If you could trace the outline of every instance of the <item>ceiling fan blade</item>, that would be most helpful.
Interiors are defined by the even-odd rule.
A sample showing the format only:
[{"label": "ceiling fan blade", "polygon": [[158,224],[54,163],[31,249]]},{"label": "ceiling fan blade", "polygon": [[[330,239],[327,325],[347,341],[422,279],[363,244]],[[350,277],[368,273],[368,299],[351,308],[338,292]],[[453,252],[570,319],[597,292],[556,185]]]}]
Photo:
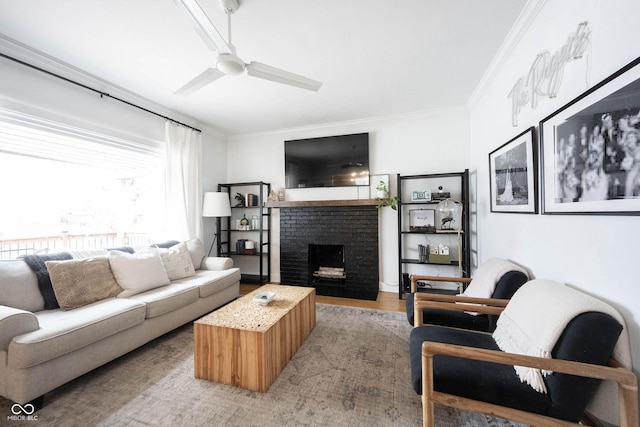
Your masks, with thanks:
[{"label": "ceiling fan blade", "polygon": [[220,34],[199,5],[195,0],[174,0],[175,3],[184,14],[194,29],[209,48],[220,53],[231,53],[232,51],[228,44]]},{"label": "ceiling fan blade", "polygon": [[309,90],[316,91],[322,86],[322,82],[314,80],[264,64],[253,61],[246,65],[247,74],[251,76],[260,78]]},{"label": "ceiling fan blade", "polygon": [[218,70],[214,68],[208,68],[183,86],[174,93],[177,95],[187,95],[203,87],[224,76],[224,74]]}]

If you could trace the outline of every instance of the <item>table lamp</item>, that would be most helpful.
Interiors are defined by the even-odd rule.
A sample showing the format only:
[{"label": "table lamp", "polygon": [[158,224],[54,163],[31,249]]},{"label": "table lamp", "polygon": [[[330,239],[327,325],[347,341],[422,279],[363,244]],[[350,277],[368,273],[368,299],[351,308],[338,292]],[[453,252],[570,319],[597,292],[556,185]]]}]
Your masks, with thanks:
[{"label": "table lamp", "polygon": [[[223,217],[230,217],[231,213],[229,197],[228,193],[222,192],[205,192],[204,196],[202,214],[203,217],[214,217],[218,218]],[[218,240],[217,252],[220,253],[220,242],[218,238],[218,234],[216,229],[213,241],[208,254],[209,257],[214,245]]]}]

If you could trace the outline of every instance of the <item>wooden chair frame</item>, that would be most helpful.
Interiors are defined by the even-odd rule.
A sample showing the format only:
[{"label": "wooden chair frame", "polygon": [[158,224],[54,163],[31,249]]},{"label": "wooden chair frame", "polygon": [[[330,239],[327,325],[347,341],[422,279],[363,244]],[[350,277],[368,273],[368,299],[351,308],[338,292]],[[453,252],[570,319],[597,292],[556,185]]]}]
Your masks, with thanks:
[{"label": "wooden chair frame", "polygon": [[450,295],[416,293],[414,299],[414,322],[415,326],[420,326],[424,325],[424,320],[422,314],[423,309],[428,308],[457,311],[476,312],[486,314],[500,315],[508,303],[508,299],[500,299],[469,297]]},{"label": "wooden chair frame", "polygon": [[[637,427],[639,422],[638,407],[638,381],[636,376],[631,370],[624,368],[615,360],[611,360],[611,366],[607,366],[564,360],[534,357],[499,351],[425,341],[422,345],[422,389],[423,427],[434,427],[434,403],[465,410],[495,416],[529,425],[542,426],[578,426],[578,424],[550,417],[498,405],[435,391],[433,380],[433,356],[437,354],[510,365],[514,365],[537,368],[567,374],[616,382],[618,384],[620,427]],[[455,310],[472,311],[489,314],[499,314],[507,304],[508,300],[457,297],[442,295],[428,295],[427,299],[416,299],[416,313],[423,308],[428,307]]]}]

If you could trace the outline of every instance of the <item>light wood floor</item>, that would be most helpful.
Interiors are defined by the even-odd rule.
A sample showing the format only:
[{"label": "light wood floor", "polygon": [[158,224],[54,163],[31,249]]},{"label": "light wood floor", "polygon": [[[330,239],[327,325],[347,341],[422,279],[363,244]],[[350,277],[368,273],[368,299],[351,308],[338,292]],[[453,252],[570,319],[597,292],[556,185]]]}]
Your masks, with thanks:
[{"label": "light wood floor", "polygon": [[[375,309],[389,311],[405,312],[405,301],[399,299],[397,293],[387,292],[379,292],[376,301],[363,300],[357,299],[333,297],[316,295],[316,303],[330,304],[363,308]],[[258,285],[252,284],[240,284],[240,293],[243,295],[259,287]]]}]

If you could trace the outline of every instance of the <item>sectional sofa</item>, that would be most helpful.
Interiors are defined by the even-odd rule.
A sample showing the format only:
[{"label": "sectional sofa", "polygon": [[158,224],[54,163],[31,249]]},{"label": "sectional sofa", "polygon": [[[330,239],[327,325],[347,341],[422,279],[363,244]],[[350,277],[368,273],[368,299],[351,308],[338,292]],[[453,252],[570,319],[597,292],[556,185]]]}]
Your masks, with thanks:
[{"label": "sectional sofa", "polygon": [[239,296],[240,273],[230,258],[206,257],[200,241],[195,239],[187,242],[177,242],[137,249],[127,248],[29,256],[19,260],[0,261],[0,395],[20,404],[34,401],[41,405],[44,394],[162,335],[223,305]]}]

